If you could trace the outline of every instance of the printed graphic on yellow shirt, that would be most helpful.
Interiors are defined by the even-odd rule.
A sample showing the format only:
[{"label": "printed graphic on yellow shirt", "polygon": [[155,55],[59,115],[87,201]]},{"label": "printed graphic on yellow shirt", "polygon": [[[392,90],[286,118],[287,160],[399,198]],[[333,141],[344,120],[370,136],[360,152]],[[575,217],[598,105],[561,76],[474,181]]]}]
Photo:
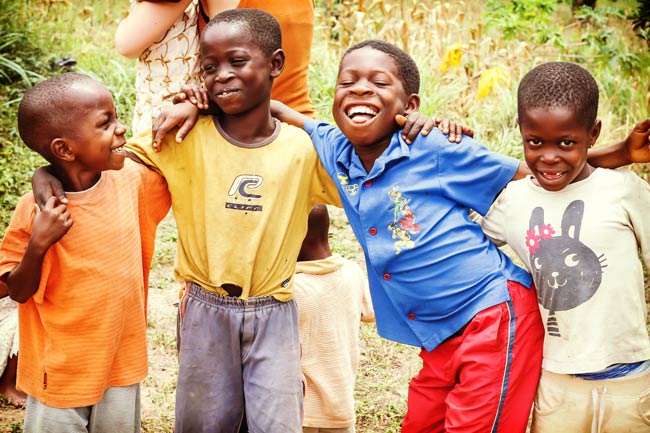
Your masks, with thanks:
[{"label": "printed graphic on yellow shirt", "polygon": [[388,227],[392,234],[392,239],[398,239],[394,243],[396,254],[400,254],[403,249],[410,249],[415,246],[415,242],[411,239],[411,235],[420,232],[420,226],[414,222],[416,218],[408,204],[411,200],[403,196],[399,190],[399,186],[395,185],[388,194],[391,200],[394,204],[393,213],[393,221]]},{"label": "printed graphic on yellow shirt", "polygon": [[256,175],[244,174],[246,175],[238,175],[234,180],[228,192],[228,195],[232,201],[227,201],[225,205],[227,209],[246,211],[262,211],[262,205],[260,204],[262,196],[254,191],[259,189],[263,183],[263,177]]}]

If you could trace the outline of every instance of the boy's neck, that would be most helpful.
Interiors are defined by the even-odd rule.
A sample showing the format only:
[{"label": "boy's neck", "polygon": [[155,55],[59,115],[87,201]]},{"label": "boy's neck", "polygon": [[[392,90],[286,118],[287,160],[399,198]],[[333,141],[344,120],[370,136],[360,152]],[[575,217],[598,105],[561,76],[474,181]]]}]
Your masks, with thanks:
[{"label": "boy's neck", "polygon": [[381,156],[388,147],[390,143],[391,138],[389,137],[388,139],[374,144],[368,145],[363,145],[363,146],[352,143],[356,153],[360,159],[362,164],[368,174],[374,165],[375,161]]},{"label": "boy's neck", "polygon": [[332,256],[330,247],[328,243],[321,243],[314,245],[307,245],[303,244],[303,247],[302,247],[298,257],[298,261],[312,261],[325,259]]},{"label": "boy's neck", "polygon": [[246,144],[255,144],[265,140],[272,136],[276,130],[276,121],[271,115],[269,105],[241,114],[221,114],[215,117],[215,121],[227,135],[238,142]]},{"label": "boy's neck", "polygon": [[53,174],[62,184],[64,191],[69,192],[77,192],[84,191],[91,188],[98,182],[101,177],[101,171],[95,172],[82,171],[71,168],[59,166],[53,166]]}]

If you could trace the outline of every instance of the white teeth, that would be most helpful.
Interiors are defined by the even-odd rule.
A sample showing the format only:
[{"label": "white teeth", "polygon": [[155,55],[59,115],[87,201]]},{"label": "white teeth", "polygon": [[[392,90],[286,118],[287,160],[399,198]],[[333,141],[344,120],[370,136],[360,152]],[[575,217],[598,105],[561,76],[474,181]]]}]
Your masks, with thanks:
[{"label": "white teeth", "polygon": [[375,110],[370,107],[362,105],[358,106],[354,106],[348,109],[347,114],[348,117],[351,117],[357,114],[362,114],[375,116],[377,113]]},{"label": "white teeth", "polygon": [[118,153],[124,150],[124,146],[121,146],[117,148],[111,150],[112,153]]}]

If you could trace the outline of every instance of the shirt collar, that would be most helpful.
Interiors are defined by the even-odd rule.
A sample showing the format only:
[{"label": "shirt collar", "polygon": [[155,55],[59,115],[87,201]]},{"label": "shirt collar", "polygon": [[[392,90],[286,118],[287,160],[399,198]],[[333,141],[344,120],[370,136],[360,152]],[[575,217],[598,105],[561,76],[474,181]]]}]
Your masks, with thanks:
[{"label": "shirt collar", "polygon": [[337,158],[337,164],[348,172],[350,178],[374,178],[380,176],[384,171],[386,166],[391,162],[410,157],[410,152],[409,145],[402,139],[401,130],[394,133],[388,146],[382,154],[377,159],[371,169],[370,173],[367,173],[359,157],[354,150],[352,144],[348,142],[349,146],[348,151],[341,153]]}]

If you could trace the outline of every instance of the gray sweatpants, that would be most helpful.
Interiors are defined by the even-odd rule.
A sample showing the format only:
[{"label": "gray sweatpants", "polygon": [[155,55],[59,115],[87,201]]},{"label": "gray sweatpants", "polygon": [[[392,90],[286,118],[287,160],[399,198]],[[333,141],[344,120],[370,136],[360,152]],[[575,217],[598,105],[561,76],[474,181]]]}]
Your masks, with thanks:
[{"label": "gray sweatpants", "polygon": [[141,432],[140,417],[140,384],[135,384],[127,387],[111,387],[106,390],[101,401],[94,405],[90,406],[74,408],[57,408],[45,405],[29,395],[26,404],[24,427],[24,433],[137,433]]},{"label": "gray sweatpants", "polygon": [[296,301],[280,302],[271,297],[251,298],[245,301],[232,297],[225,297],[205,291],[198,285],[192,283],[179,304],[179,372],[176,391],[176,433],[237,433],[245,410],[250,433],[301,433],[303,395]]}]

